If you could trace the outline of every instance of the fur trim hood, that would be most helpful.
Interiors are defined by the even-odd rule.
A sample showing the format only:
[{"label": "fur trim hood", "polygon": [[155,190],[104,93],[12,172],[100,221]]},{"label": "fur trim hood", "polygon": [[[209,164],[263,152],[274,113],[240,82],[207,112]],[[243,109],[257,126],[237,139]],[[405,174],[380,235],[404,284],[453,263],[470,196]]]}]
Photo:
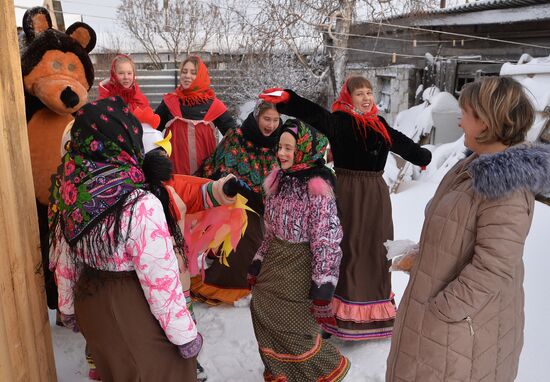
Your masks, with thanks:
[{"label": "fur trim hood", "polygon": [[472,161],[467,170],[473,180],[473,187],[475,191],[491,199],[498,198],[521,189],[527,189],[536,195],[550,192],[550,144],[521,144],[509,148],[500,153],[481,155]]},{"label": "fur trim hood", "polygon": [[[327,181],[317,175],[308,180],[308,191],[309,195],[315,195],[334,196],[334,192],[332,188]],[[266,196],[272,195],[276,193],[279,187],[279,183],[282,175],[281,169],[275,169],[268,174],[264,181],[264,188]]]}]

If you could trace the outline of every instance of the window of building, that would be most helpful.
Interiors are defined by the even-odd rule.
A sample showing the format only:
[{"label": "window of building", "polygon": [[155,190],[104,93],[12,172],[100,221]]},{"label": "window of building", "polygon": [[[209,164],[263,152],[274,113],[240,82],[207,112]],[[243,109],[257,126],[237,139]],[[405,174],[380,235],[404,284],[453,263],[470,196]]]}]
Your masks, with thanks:
[{"label": "window of building", "polygon": [[378,79],[378,89],[380,89],[379,99],[378,106],[379,111],[386,113],[389,113],[391,110],[391,98],[392,90],[391,83],[392,77],[379,76]]}]

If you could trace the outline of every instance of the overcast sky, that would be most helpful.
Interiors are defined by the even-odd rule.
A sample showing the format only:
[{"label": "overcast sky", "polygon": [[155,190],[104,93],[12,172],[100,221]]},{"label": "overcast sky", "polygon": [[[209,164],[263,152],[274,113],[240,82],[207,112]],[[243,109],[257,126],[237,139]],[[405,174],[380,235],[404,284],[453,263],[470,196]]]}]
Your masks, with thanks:
[{"label": "overcast sky", "polygon": [[[65,23],[67,26],[76,21],[82,21],[92,26],[98,32],[120,31],[116,17],[117,6],[120,4],[120,0],[62,0],[62,8],[64,12]],[[20,27],[25,9],[18,7],[25,7],[42,6],[43,0],[14,0],[16,16],[16,23]]]},{"label": "overcast sky", "polygon": [[[76,21],[84,21],[93,27],[97,32],[120,31],[116,17],[117,8],[120,4],[120,0],[61,0],[62,6],[65,15],[66,25],[69,25]],[[25,10],[17,7],[31,7],[43,4],[43,0],[14,0],[16,15],[16,22],[19,27]],[[464,3],[467,0],[447,0],[447,4]]]},{"label": "overcast sky", "polygon": [[[98,41],[96,46],[104,46],[109,44],[111,34],[125,34],[125,33],[116,17],[117,8],[120,4],[120,0],[61,0],[62,8],[64,12],[65,24],[67,27],[77,21],[82,21],[90,25],[96,32]],[[43,0],[14,0],[16,19],[17,26],[21,26],[23,15],[26,9],[35,6],[43,5]],[[447,0],[447,4],[465,3],[466,0]],[[208,0],[215,3],[223,0]]]}]

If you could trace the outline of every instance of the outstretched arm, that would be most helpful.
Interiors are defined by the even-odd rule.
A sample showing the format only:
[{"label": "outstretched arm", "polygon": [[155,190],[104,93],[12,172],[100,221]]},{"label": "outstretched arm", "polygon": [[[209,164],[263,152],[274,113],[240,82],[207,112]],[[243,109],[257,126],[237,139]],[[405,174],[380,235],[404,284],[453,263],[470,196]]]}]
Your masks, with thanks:
[{"label": "outstretched arm", "polygon": [[[319,105],[309,100],[298,95],[293,91],[289,89],[284,89],[280,97],[275,97],[271,96],[263,97],[263,94],[259,96],[268,102],[275,103],[279,112],[299,119],[304,122],[312,126],[330,139],[334,138],[337,129],[337,121],[333,114]],[[265,91],[264,94],[270,94],[269,91]]]},{"label": "outstretched arm", "polygon": [[388,126],[386,122],[381,118],[387,129],[392,141],[391,151],[417,166],[427,166],[431,161],[432,154],[430,150],[423,148],[408,137],[402,133]]}]

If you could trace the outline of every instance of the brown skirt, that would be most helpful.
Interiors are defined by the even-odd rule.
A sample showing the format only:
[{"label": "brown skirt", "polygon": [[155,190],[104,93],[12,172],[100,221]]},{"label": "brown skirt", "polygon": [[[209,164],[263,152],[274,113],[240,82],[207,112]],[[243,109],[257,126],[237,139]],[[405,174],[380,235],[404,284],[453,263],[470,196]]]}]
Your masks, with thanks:
[{"label": "brown skirt", "polygon": [[248,226],[235,251],[230,254],[228,258],[229,268],[216,260],[213,263],[205,272],[205,278],[203,282],[200,276],[193,277],[191,288],[193,298],[200,301],[215,305],[221,302],[228,303],[232,303],[243,297],[247,296],[251,292],[248,288],[247,279],[248,268],[253,258],[263,239],[264,233],[263,219],[257,214],[247,210]]},{"label": "brown skirt", "polygon": [[253,291],[250,308],[255,335],[258,343],[261,358],[265,366],[264,381],[306,382],[315,381],[332,382],[341,381],[348,372],[349,362],[333,345],[322,339],[319,327],[310,312],[311,301],[308,297],[311,283],[311,254],[308,243],[293,244],[276,238],[271,241]]},{"label": "brown skirt", "polygon": [[344,340],[363,340],[383,338],[391,336],[396,311],[391,288],[391,277],[384,242],[393,238],[392,211],[388,188],[380,172],[354,171],[336,168],[337,180],[336,194],[344,236],[341,245],[343,255],[341,263],[339,280],[333,301],[333,307],[337,321],[337,326],[323,326],[324,330]]},{"label": "brown skirt", "polygon": [[75,309],[78,325],[87,342],[88,347],[97,367],[99,374],[103,382],[116,381],[156,381],[191,382],[197,380],[196,369],[196,358],[188,359],[182,358],[176,346],[168,340],[157,319],[153,316],[135,272],[110,272],[94,270],[87,267],[77,282],[75,297]]}]

